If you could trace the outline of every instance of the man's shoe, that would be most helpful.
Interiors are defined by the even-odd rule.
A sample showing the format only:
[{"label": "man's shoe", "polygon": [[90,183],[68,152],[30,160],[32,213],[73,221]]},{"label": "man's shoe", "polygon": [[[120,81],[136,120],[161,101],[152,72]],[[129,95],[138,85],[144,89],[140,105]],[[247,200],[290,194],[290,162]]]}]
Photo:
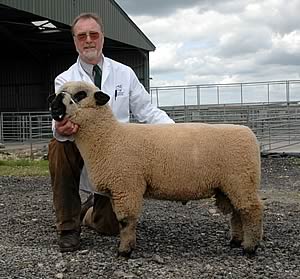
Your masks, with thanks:
[{"label": "man's shoe", "polygon": [[78,250],[80,246],[80,231],[76,230],[64,230],[66,231],[61,231],[59,242],[60,251],[63,252],[72,252]]}]

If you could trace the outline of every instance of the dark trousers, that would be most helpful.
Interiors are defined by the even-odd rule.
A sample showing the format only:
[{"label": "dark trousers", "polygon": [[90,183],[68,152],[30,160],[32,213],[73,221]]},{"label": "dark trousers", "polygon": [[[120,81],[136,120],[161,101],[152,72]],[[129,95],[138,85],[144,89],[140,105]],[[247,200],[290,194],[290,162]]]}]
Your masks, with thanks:
[{"label": "dark trousers", "polygon": [[[80,221],[81,205],[81,201],[79,191],[80,174],[84,163],[79,151],[74,143],[69,141],[64,142],[60,142],[55,139],[52,139],[49,144],[48,152],[49,166],[53,195],[53,201],[56,217],[56,226],[58,231],[69,230],[80,230],[81,220]],[[88,211],[89,215],[84,218],[85,224],[101,233],[112,235],[119,233],[119,225],[114,212],[113,211],[109,197],[101,196],[95,194],[94,202],[94,206]]]}]

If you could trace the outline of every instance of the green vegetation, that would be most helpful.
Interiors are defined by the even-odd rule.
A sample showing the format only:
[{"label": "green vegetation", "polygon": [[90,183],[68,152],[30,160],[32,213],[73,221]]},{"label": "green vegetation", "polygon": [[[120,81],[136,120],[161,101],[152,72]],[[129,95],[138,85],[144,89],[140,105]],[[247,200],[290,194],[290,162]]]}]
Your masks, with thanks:
[{"label": "green vegetation", "polygon": [[300,166],[300,158],[298,157],[292,157],[294,158],[290,158],[291,162],[296,165],[299,166]]},{"label": "green vegetation", "polygon": [[21,160],[0,160],[0,176],[48,176],[49,174],[48,165],[48,161],[46,160],[35,160],[23,159]]}]

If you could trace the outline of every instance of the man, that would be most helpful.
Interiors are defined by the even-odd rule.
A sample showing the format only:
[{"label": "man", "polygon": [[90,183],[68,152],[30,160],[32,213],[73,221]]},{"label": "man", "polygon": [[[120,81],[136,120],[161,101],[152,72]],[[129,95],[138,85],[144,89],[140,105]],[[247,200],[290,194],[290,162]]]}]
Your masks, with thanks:
[{"label": "man", "polygon": [[[81,210],[81,201],[79,193],[79,184],[81,189],[91,189],[81,156],[73,141],[72,135],[76,133],[80,127],[66,118],[62,122],[53,122],[53,129],[54,137],[49,144],[49,165],[53,195],[53,200],[56,217],[56,227],[60,234],[59,245],[62,252],[78,250],[80,243],[80,231],[81,219],[87,225],[104,234],[114,235],[119,232],[118,222],[112,208],[109,197],[96,194],[91,196]],[[102,21],[96,14],[84,13],[75,18],[71,29],[76,49],[79,55],[77,62],[66,71],[57,76],[55,80],[55,92],[67,81],[85,81],[94,83],[104,92],[110,95],[110,105],[117,119],[122,122],[129,122],[129,110],[140,122],[153,123],[175,123],[164,112],[151,105],[149,95],[139,81],[131,68],[105,57],[102,53],[104,38],[104,31]]]}]

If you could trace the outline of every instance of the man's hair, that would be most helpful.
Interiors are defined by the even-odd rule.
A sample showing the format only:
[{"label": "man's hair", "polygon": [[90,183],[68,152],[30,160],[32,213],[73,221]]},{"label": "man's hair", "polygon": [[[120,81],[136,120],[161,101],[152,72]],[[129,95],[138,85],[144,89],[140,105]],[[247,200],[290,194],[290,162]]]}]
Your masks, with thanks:
[{"label": "man's hair", "polygon": [[80,13],[73,21],[71,27],[71,31],[74,36],[74,27],[79,20],[82,19],[89,19],[91,18],[95,20],[99,25],[102,32],[103,34],[104,32],[104,26],[101,17],[94,13]]}]

